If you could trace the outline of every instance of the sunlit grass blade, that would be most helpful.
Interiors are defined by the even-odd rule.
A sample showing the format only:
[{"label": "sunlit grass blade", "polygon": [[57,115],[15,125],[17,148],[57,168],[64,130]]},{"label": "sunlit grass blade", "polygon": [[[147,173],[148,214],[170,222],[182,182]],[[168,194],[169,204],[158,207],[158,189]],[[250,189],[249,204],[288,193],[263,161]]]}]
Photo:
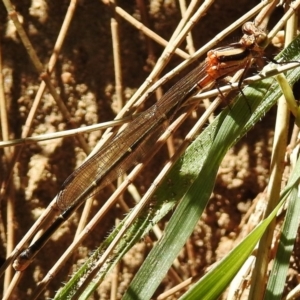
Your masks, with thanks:
[{"label": "sunlit grass blade", "polygon": [[[248,106],[247,103],[243,97],[239,97],[238,102],[231,108],[224,111],[216,121],[212,125],[213,130],[210,132],[211,140],[209,151],[201,169],[199,169],[199,174],[194,182],[187,190],[166,228],[163,237],[151,252],[147,258],[145,263],[136,276],[123,299],[132,299],[135,297],[142,299],[149,299],[163,278],[180,251],[193,230],[207,204],[213,189],[217,172],[220,164],[227,151],[237,139],[251,116],[251,111],[254,111],[262,99],[261,95],[262,91],[267,91],[274,80],[270,79],[266,81],[258,83],[257,88],[253,90],[251,96],[248,89],[247,97],[251,110]],[[184,157],[184,163],[188,163],[190,169],[197,158],[197,153],[202,152],[201,147],[191,147]],[[171,173],[168,181],[177,185],[176,174]],[[147,282],[144,278],[148,278]]]}]

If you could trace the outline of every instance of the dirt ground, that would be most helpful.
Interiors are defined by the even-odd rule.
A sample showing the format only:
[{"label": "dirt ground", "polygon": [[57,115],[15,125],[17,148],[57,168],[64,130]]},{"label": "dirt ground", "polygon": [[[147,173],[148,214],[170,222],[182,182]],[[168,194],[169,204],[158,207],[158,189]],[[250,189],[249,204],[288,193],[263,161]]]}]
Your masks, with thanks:
[{"label": "dirt ground", "polygon": [[[276,106],[226,155],[219,171],[214,192],[205,212],[179,258],[182,279],[204,273],[206,269],[228,252],[241,232],[241,226],[255,203],[263,196],[268,180]],[[69,30],[51,79],[79,127],[112,120],[118,109],[116,93],[111,31],[110,24],[114,12],[102,1],[79,1]],[[6,255],[7,235],[7,202],[9,197],[14,200],[15,209],[13,217],[14,239],[15,244],[21,239],[37,218],[58,192],[63,182],[83,161],[86,155],[75,138],[70,137],[25,145],[14,168],[13,176],[10,181],[9,195],[1,199],[1,242],[0,253],[3,259]],[[0,7],[0,40],[5,92],[8,113],[9,139],[19,138],[40,83],[40,79],[14,29],[7,19],[7,14],[1,2]],[[69,5],[68,1],[39,1],[14,1],[15,8],[21,15],[24,27],[42,63],[47,64],[59,31]],[[122,91],[126,102],[147,77],[163,48],[147,38],[130,24],[119,17],[121,57],[123,84]],[[45,246],[28,269],[15,290],[11,299],[26,299],[72,240],[82,209],[79,209],[74,215]],[[212,5],[207,14],[192,31],[196,50],[260,1],[245,0],[234,1],[217,1]],[[115,218],[122,219],[126,212],[118,204],[91,234],[89,238],[67,263],[47,288],[41,299],[52,297],[69,275],[107,235],[115,224]],[[173,0],[163,1],[145,1],[145,12],[151,29],[164,38],[168,40],[180,20],[178,2]],[[64,118],[47,90],[33,120],[30,135],[34,136],[65,130],[71,126]],[[150,243],[141,240],[124,258],[119,271],[118,298],[123,293],[151,247]],[[168,157],[167,147],[164,147],[134,183],[140,195],[144,194]],[[119,1],[122,8],[139,20],[145,20],[138,3],[144,1]],[[298,283],[298,245],[297,243],[287,285],[286,292]],[[107,187],[100,192],[93,204],[91,216],[97,211],[112,192],[112,187]],[[95,294],[93,299],[110,299],[111,278],[108,278]],[[9,171],[7,153],[1,148],[0,183],[5,182]],[[174,136],[175,148],[179,145],[184,135],[195,122],[194,116]],[[83,135],[92,149],[101,137],[101,130]],[[155,295],[167,290],[177,282],[169,273]],[[127,191],[122,197],[129,207],[134,207],[134,201]],[[170,70],[182,60],[176,56],[170,62],[165,72]],[[236,41],[241,34],[236,32],[224,42]],[[275,12],[274,23],[283,12],[279,9]],[[201,104],[197,111],[199,117],[204,108]],[[168,83],[164,91],[172,84]],[[163,230],[162,221],[159,225]]]}]

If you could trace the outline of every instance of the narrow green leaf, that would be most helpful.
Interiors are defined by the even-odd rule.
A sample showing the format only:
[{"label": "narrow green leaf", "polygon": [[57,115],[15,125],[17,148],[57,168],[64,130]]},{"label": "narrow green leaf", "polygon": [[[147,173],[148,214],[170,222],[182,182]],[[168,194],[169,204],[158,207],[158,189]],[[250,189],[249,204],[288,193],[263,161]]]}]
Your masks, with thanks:
[{"label": "narrow green leaf", "polygon": [[[159,284],[164,277],[179,252],[192,232],[202,213],[208,201],[213,189],[217,172],[220,164],[227,151],[238,137],[246,123],[250,119],[251,113],[247,103],[243,97],[239,97],[238,102],[229,110],[223,112],[213,125],[214,130],[211,136],[212,141],[210,151],[209,151],[197,178],[188,190],[176,210],[166,228],[163,237],[149,255],[144,264],[134,279],[123,299],[150,299]],[[251,111],[254,111],[262,99],[260,91],[265,91],[269,89],[273,81],[269,79],[263,82],[258,83],[259,88],[252,89],[251,94],[246,92],[247,98],[251,107]],[[188,150],[185,156],[185,161],[189,161],[190,165],[197,155],[197,150],[193,148]],[[169,177],[169,181],[174,182],[176,174],[171,173]]]},{"label": "narrow green leaf", "polygon": [[[271,300],[282,299],[282,296],[287,278],[290,259],[294,246],[294,244],[297,234],[300,221],[300,199],[298,195],[298,186],[295,186],[291,194],[288,202],[288,206],[280,239],[278,249],[274,263],[268,282],[267,286],[265,300]],[[299,177],[300,168],[294,172],[298,172]]]}]

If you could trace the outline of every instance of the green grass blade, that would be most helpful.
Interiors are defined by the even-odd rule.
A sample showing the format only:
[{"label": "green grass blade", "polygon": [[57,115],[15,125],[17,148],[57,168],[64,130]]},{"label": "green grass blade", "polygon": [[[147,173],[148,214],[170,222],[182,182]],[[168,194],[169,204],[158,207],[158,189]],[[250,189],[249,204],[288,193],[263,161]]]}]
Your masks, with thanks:
[{"label": "green grass blade", "polygon": [[[211,132],[211,138],[212,142],[207,156],[197,178],[187,191],[172,217],[165,230],[163,238],[150,253],[142,267],[134,279],[123,299],[149,299],[156,289],[192,232],[202,213],[208,201],[213,189],[217,172],[220,164],[227,151],[238,138],[251,115],[250,110],[244,98],[241,96],[237,103],[228,111],[224,111],[213,125],[214,131]],[[269,79],[263,82],[258,83],[251,93],[247,92],[247,98],[253,112],[262,99],[260,93],[269,89],[273,81]],[[197,160],[197,149],[189,149],[186,154],[184,160],[189,162],[189,167],[192,168],[193,160]],[[169,182],[177,182],[171,173],[169,177]]]},{"label": "green grass blade", "polygon": [[[298,195],[298,188],[299,187],[295,186],[290,196],[288,204],[287,212],[285,218],[277,252],[273,267],[269,278],[267,286],[265,300],[271,300],[282,299],[282,296],[288,273],[289,264],[291,255],[294,247],[294,243],[297,235],[300,219],[299,220],[300,212],[300,199]],[[298,169],[294,170],[299,173],[300,169],[298,165]]]},{"label": "green grass blade", "polygon": [[255,246],[263,234],[265,230],[269,224],[275,216],[282,203],[280,203],[269,217],[262,222],[256,229],[251,232],[244,241],[237,246],[223,259],[222,259],[214,269],[208,273],[197,283],[184,295],[179,299],[182,300],[199,299],[206,300],[210,300],[217,299],[220,295],[225,289],[241,267],[246,260],[252,252]]}]

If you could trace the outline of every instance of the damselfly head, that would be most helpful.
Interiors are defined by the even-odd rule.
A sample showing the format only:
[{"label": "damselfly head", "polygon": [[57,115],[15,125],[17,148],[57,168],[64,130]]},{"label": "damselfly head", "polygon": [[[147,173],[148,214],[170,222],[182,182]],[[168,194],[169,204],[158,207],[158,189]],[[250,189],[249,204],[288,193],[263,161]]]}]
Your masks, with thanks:
[{"label": "damselfly head", "polygon": [[244,33],[244,35],[241,40],[244,45],[252,50],[259,52],[263,51],[265,44],[267,40],[267,36],[266,31],[258,27],[252,22],[247,22],[243,25],[242,29]]}]

